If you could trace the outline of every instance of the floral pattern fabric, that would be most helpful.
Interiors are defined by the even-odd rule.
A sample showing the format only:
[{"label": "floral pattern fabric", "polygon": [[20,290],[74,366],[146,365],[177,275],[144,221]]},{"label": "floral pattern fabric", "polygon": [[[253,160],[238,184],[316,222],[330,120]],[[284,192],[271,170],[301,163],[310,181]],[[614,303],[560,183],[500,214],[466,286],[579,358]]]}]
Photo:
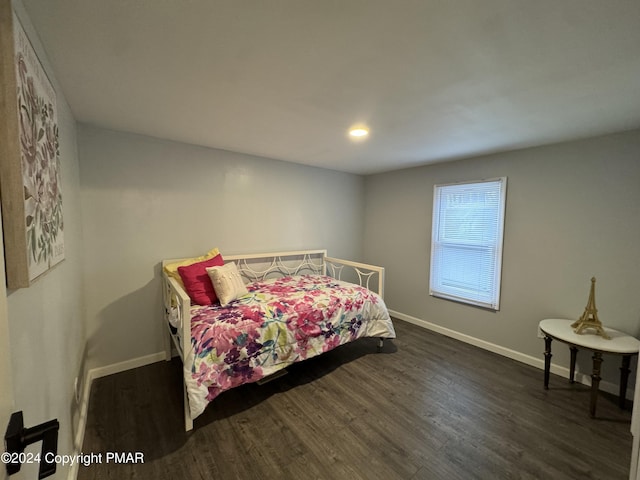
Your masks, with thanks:
[{"label": "floral pattern fabric", "polygon": [[184,372],[192,418],[201,414],[207,404],[224,391],[243,384],[257,381],[282,369],[295,362],[310,358],[362,337],[396,338],[394,328],[385,305],[380,296],[365,288],[326,276],[288,276],[247,285],[248,293],[225,307],[218,305],[192,307],[191,340],[192,349],[185,357]]}]

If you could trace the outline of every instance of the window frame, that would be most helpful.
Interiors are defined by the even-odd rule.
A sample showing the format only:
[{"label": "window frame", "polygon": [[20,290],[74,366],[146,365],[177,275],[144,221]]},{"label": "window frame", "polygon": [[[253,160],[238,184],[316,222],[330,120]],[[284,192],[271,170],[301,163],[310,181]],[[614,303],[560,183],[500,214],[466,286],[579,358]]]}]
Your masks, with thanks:
[{"label": "window frame", "polygon": [[[437,298],[441,298],[496,311],[500,310],[500,303],[505,216],[506,208],[507,176],[479,180],[439,184],[434,185],[434,191],[432,217],[432,232],[429,277],[429,295]],[[441,228],[443,224],[442,206],[440,198],[447,187],[454,187],[484,185],[488,183],[498,183],[499,199],[497,210],[497,228],[494,242],[482,244],[469,241],[457,242],[442,240]],[[443,244],[445,248],[461,250],[466,249],[467,253],[473,250],[491,251],[492,271],[488,272],[494,278],[489,278],[487,283],[490,287],[492,295],[483,297],[478,293],[480,289],[475,290],[473,296],[465,295],[465,289],[460,287],[443,286],[443,279],[438,277],[438,269],[442,268],[436,257],[443,250]],[[470,288],[466,292],[473,292]],[[476,286],[484,282],[480,281]],[[481,259],[480,254],[477,259]]]}]

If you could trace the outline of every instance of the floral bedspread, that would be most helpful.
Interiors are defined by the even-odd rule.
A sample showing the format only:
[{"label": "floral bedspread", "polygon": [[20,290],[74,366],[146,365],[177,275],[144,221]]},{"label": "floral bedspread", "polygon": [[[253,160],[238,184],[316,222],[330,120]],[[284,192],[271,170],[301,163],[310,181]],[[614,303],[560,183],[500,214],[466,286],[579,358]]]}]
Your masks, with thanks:
[{"label": "floral bedspread", "polygon": [[255,382],[282,369],[295,362],[310,358],[362,337],[395,338],[395,332],[386,307],[381,297],[365,288],[326,276],[292,276],[247,284],[248,293],[225,307],[218,305],[192,308],[192,350],[186,354],[184,370],[192,418],[201,414],[208,403],[224,391],[245,383]]}]

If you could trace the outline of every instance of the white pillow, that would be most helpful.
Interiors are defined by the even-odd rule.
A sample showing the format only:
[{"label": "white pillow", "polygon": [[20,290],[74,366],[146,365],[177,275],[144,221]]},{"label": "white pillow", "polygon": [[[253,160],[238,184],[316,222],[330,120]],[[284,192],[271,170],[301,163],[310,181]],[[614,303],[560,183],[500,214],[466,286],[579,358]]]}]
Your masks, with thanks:
[{"label": "white pillow", "polygon": [[240,296],[247,294],[248,292],[234,262],[230,262],[222,266],[217,266],[205,268],[210,278],[217,296],[222,306],[225,306]]}]

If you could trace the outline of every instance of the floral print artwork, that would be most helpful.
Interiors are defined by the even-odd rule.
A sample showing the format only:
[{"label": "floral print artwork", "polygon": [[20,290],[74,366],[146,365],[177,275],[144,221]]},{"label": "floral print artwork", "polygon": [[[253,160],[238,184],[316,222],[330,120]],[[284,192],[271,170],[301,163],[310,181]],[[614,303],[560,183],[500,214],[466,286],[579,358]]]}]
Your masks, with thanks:
[{"label": "floral print artwork", "polygon": [[192,307],[191,337],[192,349],[185,358],[184,371],[192,418],[202,413],[207,404],[224,391],[243,384],[257,381],[282,369],[293,363],[319,355],[336,347],[363,337],[395,338],[394,328],[383,300],[376,294],[365,288],[326,276],[293,276],[247,284],[248,293],[225,307],[218,305]]},{"label": "floral print artwork", "polygon": [[33,279],[64,259],[64,248],[62,198],[60,179],[59,139],[57,122],[55,93],[33,49],[18,20],[14,15],[18,111],[19,133],[24,199],[24,215],[29,273],[29,280]]}]

